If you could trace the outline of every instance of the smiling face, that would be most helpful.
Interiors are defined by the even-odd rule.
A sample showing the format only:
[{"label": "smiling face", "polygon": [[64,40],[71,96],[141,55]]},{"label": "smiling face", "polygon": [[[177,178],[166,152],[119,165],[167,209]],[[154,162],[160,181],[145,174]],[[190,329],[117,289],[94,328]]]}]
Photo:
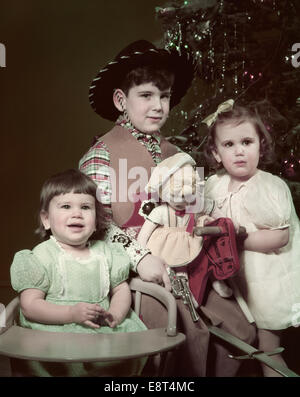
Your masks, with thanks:
[{"label": "smiling face", "polygon": [[92,235],[96,228],[96,218],[95,201],[94,197],[88,194],[76,193],[71,192],[53,197],[50,202],[48,211],[41,211],[41,220],[46,230],[51,229],[52,234],[63,248],[75,247],[80,248],[84,248],[90,236]]},{"label": "smiling face", "polygon": [[151,83],[144,83],[146,84],[136,85],[130,88],[127,97],[120,89],[123,101],[123,106],[126,111],[131,122],[139,131],[150,134],[153,132],[158,131],[165,123],[169,114],[170,104],[170,96],[171,88],[161,91],[158,87]]},{"label": "smiling face", "polygon": [[231,177],[232,181],[240,182],[248,180],[256,173],[260,155],[260,140],[254,126],[251,122],[248,121],[237,124],[230,122],[217,125],[215,135],[215,149],[213,152],[214,157],[218,163],[222,162],[223,166]]}]

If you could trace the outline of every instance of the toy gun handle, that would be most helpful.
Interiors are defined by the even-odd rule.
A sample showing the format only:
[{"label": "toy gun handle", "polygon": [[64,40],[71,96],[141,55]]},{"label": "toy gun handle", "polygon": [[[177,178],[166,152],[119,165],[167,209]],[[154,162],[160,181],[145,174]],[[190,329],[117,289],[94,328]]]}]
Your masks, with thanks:
[{"label": "toy gun handle", "polygon": [[[220,235],[224,234],[222,227],[218,226],[207,226],[199,227],[201,226],[196,226],[193,228],[193,232],[196,236],[211,235]],[[239,228],[236,234],[238,235],[236,236],[246,236],[245,239],[247,236],[246,228],[242,226],[239,226]]]},{"label": "toy gun handle", "polygon": [[196,311],[194,306],[190,289],[188,283],[188,279],[183,275],[177,275],[175,271],[169,267],[167,269],[171,283],[172,291],[173,295],[177,298],[181,298],[183,300],[184,304],[188,306],[192,319],[196,323],[199,319],[198,313]]}]

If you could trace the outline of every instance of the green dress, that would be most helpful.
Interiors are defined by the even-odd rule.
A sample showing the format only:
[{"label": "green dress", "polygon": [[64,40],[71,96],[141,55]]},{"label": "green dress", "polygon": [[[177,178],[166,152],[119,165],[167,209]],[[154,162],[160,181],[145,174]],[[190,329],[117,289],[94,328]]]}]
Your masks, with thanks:
[{"label": "green dress", "polygon": [[[23,250],[16,253],[11,268],[11,277],[12,287],[18,292],[31,288],[39,289],[45,293],[45,300],[58,305],[73,305],[79,302],[99,303],[104,309],[108,310],[110,302],[109,296],[110,290],[128,278],[130,266],[129,259],[123,247],[117,243],[109,244],[103,241],[96,241],[90,242],[90,257],[86,259],[75,258],[61,248],[52,235],[50,239],[38,245],[32,250]],[[37,323],[26,319],[20,310],[20,326],[33,329],[58,332],[99,333],[131,332],[144,330],[147,328],[138,317],[135,312],[130,309],[127,316],[121,324],[114,328],[107,326],[102,326],[96,329],[73,323],[52,325]],[[101,372],[108,376],[107,369],[100,370],[103,364],[97,363],[88,365],[81,363],[61,365],[50,363],[30,362],[25,371],[24,364],[21,369],[16,369],[37,376],[89,376],[96,374],[101,376]],[[132,371],[140,373],[145,363],[144,359],[132,360],[133,368],[127,363],[104,364],[107,367],[111,367],[111,376],[129,376]],[[18,367],[23,363],[18,362]]]}]

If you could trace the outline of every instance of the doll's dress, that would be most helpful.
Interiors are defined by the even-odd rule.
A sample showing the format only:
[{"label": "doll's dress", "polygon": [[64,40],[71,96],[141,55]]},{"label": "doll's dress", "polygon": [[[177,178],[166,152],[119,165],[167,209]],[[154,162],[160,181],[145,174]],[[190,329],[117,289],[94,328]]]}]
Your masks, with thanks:
[{"label": "doll's dress", "polygon": [[[32,250],[23,250],[16,253],[11,268],[11,280],[12,286],[19,294],[23,289],[34,288],[39,289],[45,293],[45,300],[58,305],[71,305],[81,302],[98,303],[107,311],[110,302],[109,295],[110,290],[128,278],[129,270],[129,259],[123,247],[118,243],[110,244],[103,241],[90,241],[90,257],[86,259],[75,258],[61,247],[51,235],[50,239],[38,245]],[[23,327],[40,330],[57,332],[88,333],[92,334],[103,333],[131,332],[144,330],[147,328],[138,317],[131,309],[123,322],[114,329],[104,325],[96,329],[74,323],[58,325],[42,324],[27,320],[20,311],[20,323]],[[87,366],[80,363],[60,368],[64,376],[89,376],[89,371],[95,371],[99,367],[99,363]],[[35,363],[33,370],[39,376],[56,376],[54,366],[42,364],[37,370]],[[137,363],[142,367],[144,363]]]},{"label": "doll's dress", "polygon": [[246,227],[247,233],[256,231],[260,229],[281,229],[289,227],[289,241],[287,245],[273,252],[267,254],[244,250],[240,256],[240,270],[234,279],[254,318],[256,323],[259,328],[279,330],[292,326],[299,325],[300,321],[300,251],[299,247],[300,235],[300,224],[293,203],[289,188],[283,180],[267,172],[259,170],[254,176],[240,185],[236,191],[228,192],[230,178],[227,173],[221,172],[211,177],[206,181],[205,190],[206,197],[215,200],[217,211],[222,216],[231,218],[236,227],[241,226]]},{"label": "doll's dress", "polygon": [[151,235],[148,241],[147,246],[151,251],[153,255],[161,257],[169,266],[183,265],[183,266],[191,262],[201,252],[203,237],[194,237],[193,234],[186,230],[192,214],[185,214],[182,216],[175,215],[175,210],[167,204],[165,203],[154,208],[147,217],[147,219],[154,223],[159,225]]}]

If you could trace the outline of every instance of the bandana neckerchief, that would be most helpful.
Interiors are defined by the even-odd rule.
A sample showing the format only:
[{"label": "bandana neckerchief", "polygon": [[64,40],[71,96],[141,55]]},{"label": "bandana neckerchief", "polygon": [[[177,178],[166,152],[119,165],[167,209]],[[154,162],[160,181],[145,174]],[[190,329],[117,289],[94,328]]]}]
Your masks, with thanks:
[{"label": "bandana neckerchief", "polygon": [[161,163],[161,150],[160,146],[161,140],[160,132],[156,131],[150,134],[143,133],[138,130],[129,122],[121,116],[120,116],[116,122],[116,124],[126,129],[140,142],[145,146],[151,155],[153,160],[155,164]]}]

